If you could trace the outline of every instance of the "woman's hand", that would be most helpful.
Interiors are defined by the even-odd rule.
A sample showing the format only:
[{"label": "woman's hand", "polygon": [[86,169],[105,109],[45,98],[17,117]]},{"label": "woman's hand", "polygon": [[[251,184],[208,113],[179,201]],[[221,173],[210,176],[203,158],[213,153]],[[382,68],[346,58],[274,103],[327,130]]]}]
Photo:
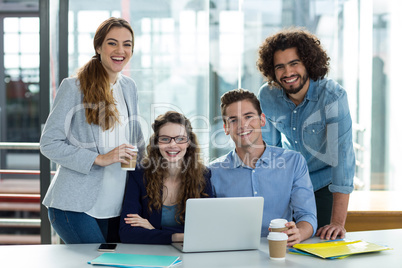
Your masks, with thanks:
[{"label": "woman's hand", "polygon": [[126,224],[128,224],[134,227],[140,227],[151,230],[155,228],[150,224],[148,220],[143,218],[137,214],[127,214],[127,216],[128,217],[124,218]]},{"label": "woman's hand", "polygon": [[176,234],[172,234],[172,242],[183,242],[184,240],[184,233],[174,233]]},{"label": "woman's hand", "polygon": [[132,159],[137,153],[137,152],[127,149],[132,149],[136,148],[132,145],[128,144],[122,144],[109,152],[103,155],[98,155],[95,160],[94,164],[101,166],[107,166],[118,162],[126,164],[130,164],[129,163],[126,159]]}]

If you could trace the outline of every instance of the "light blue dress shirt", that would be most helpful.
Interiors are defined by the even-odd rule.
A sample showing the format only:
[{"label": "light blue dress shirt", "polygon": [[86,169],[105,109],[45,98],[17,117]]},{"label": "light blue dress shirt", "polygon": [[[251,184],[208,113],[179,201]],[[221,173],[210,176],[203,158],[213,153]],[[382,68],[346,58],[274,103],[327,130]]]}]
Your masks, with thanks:
[{"label": "light blue dress shirt", "polygon": [[306,221],[310,223],[313,228],[315,233],[317,228],[316,207],[314,194],[307,167],[305,160],[300,153],[277,147],[267,146],[263,154],[257,162],[254,169],[245,165],[234,150],[210,163],[211,175],[211,182],[215,191],[216,197],[241,197],[260,196],[264,197],[264,209],[261,236],[267,236],[270,220],[277,218],[283,218],[289,221]]},{"label": "light blue dress shirt", "polygon": [[304,100],[297,106],[289,99],[282,89],[269,87],[266,83],[261,87],[258,95],[262,110],[267,119],[267,123],[263,130],[263,139],[267,144],[297,151],[303,155],[307,162],[311,180],[315,191],[329,185],[329,191],[350,194],[353,190],[353,181],[355,170],[355,157],[352,138],[352,124],[346,92],[338,83],[330,79],[321,79],[314,81],[310,79],[310,85]]}]

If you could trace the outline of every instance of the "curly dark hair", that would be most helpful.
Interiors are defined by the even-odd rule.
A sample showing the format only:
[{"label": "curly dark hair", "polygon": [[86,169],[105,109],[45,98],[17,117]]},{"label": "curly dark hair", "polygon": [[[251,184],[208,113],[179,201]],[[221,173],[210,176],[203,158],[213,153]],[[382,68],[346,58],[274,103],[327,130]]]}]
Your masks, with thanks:
[{"label": "curly dark hair", "polygon": [[315,81],[324,78],[327,74],[329,70],[329,63],[330,59],[327,55],[326,51],[323,48],[319,39],[314,35],[303,28],[295,27],[290,27],[292,28],[285,29],[265,39],[259,50],[259,58],[257,62],[258,70],[266,77],[269,84],[279,87],[278,83],[275,76],[274,61],[274,55],[276,51],[296,47],[298,55],[305,67],[310,78]]},{"label": "curly dark hair", "polygon": [[183,115],[174,111],[169,111],[164,114],[157,117],[152,125],[154,132],[151,136],[147,148],[147,155],[143,160],[142,165],[145,169],[145,178],[147,194],[149,201],[148,208],[151,212],[152,209],[161,210],[163,203],[162,197],[163,183],[163,179],[167,174],[167,168],[166,161],[161,154],[158,145],[158,138],[160,129],[167,123],[172,123],[179,124],[185,127],[186,132],[189,139],[189,145],[183,158],[182,167],[180,174],[181,183],[177,200],[176,222],[184,222],[185,206],[186,200],[190,198],[198,198],[208,195],[203,192],[206,186],[206,182],[204,176],[208,171],[206,167],[202,162],[200,155],[200,150],[197,138],[192,129],[190,121]]}]

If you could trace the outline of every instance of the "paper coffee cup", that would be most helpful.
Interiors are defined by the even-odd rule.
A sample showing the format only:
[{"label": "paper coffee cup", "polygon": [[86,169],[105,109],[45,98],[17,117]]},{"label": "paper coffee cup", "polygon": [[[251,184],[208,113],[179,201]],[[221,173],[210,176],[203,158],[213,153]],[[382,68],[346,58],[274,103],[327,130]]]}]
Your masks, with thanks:
[{"label": "paper coffee cup", "polygon": [[[128,158],[125,159],[130,163],[127,164],[121,163],[121,168],[124,170],[135,170],[137,159],[137,154],[134,156],[133,156],[131,160]],[[134,149],[130,148],[126,148],[126,149],[136,152],[138,152],[138,149],[135,147]]]},{"label": "paper coffee cup", "polygon": [[269,251],[270,259],[275,260],[283,260],[285,259],[287,244],[288,236],[284,233],[274,232],[270,232],[267,238],[269,245]]},{"label": "paper coffee cup", "polygon": [[269,226],[271,232],[280,232],[287,231],[288,229],[285,225],[288,221],[285,219],[272,219]]}]

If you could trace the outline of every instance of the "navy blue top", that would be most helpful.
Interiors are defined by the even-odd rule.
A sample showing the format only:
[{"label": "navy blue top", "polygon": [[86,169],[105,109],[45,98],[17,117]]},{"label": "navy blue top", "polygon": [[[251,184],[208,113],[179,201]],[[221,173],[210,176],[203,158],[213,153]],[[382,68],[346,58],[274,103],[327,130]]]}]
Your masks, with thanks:
[{"label": "navy blue top", "polygon": [[[121,242],[126,243],[149,244],[172,244],[172,234],[177,233],[184,233],[184,223],[176,227],[161,226],[162,211],[153,209],[151,213],[148,208],[148,201],[146,189],[144,182],[144,170],[137,166],[136,171],[128,171],[128,178],[126,186],[126,190],[123,203],[120,220],[120,226],[119,233]],[[148,220],[155,229],[150,230],[142,227],[134,227],[125,223],[124,219],[128,214],[137,214]],[[206,181],[206,188],[204,189],[204,193],[208,194],[208,197],[214,197],[210,180],[211,174],[209,170],[204,176]]]},{"label": "navy blue top", "polygon": [[180,225],[181,224],[177,222],[175,217],[176,215],[177,209],[177,205],[169,206],[167,206],[163,205],[162,208],[161,225],[163,226],[176,227]]}]

